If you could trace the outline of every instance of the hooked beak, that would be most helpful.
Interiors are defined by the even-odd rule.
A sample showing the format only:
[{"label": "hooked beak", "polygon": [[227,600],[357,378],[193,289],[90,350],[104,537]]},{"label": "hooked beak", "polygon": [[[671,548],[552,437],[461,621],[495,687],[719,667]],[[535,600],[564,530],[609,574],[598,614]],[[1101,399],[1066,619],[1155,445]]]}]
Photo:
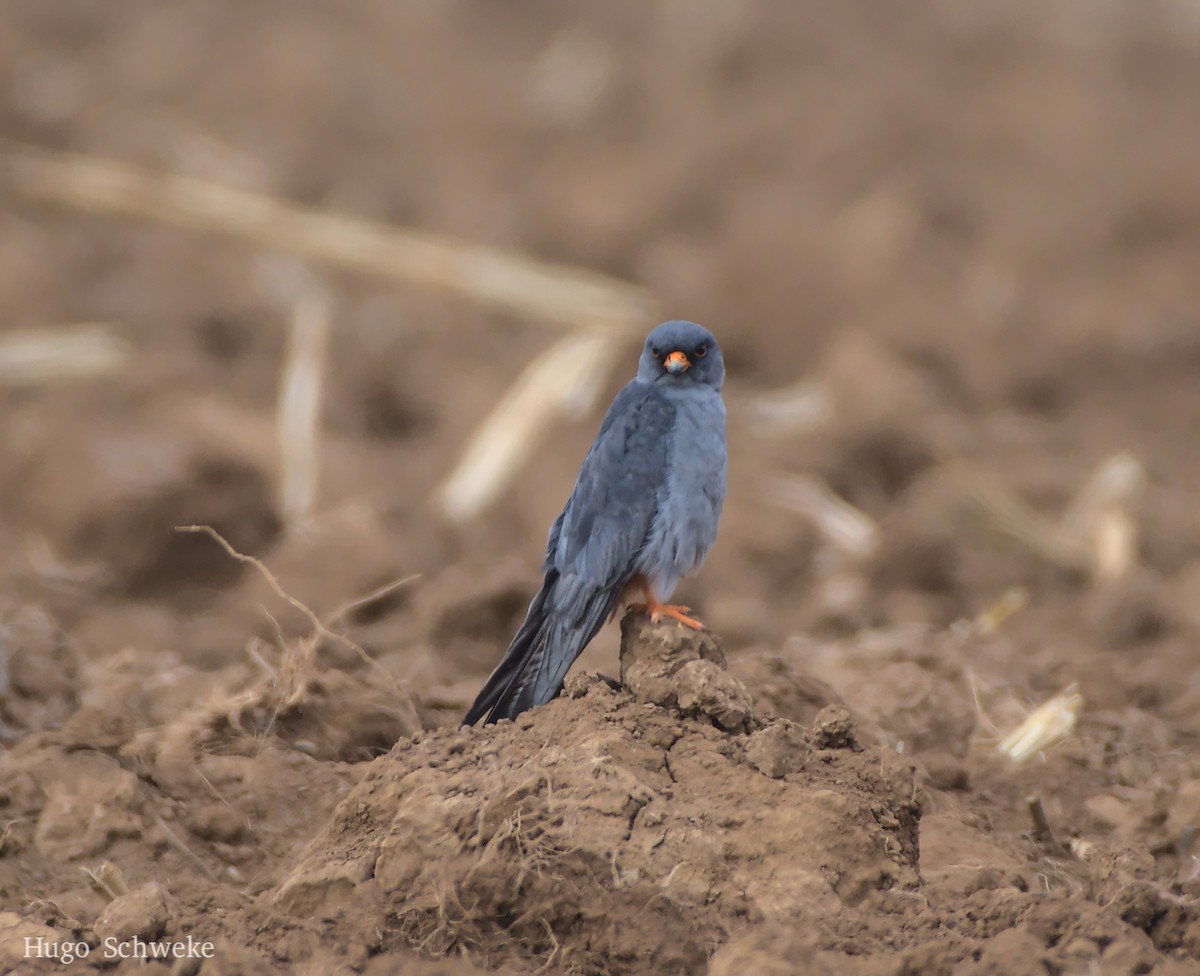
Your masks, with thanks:
[{"label": "hooked beak", "polygon": [[685,354],[681,351],[676,350],[670,353],[664,360],[664,367],[673,375],[678,375],[690,368],[691,363]]}]

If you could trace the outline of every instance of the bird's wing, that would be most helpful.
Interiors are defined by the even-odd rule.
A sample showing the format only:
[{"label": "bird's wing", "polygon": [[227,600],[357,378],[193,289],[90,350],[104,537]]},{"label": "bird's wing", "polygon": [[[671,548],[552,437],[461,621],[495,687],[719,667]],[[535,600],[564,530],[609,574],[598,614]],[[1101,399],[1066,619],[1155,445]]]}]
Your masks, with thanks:
[{"label": "bird's wing", "polygon": [[552,532],[547,555],[547,580],[541,612],[544,640],[531,657],[538,659],[532,673],[516,681],[518,708],[543,703],[556,695],[570,666],[601,627],[636,572],[637,558],[650,535],[666,486],[668,442],[675,418],[675,407],[655,390],[635,381],[621,391],[615,399],[583,464],[574,490]]},{"label": "bird's wing", "polygon": [[616,396],[584,461],[574,491],[549,534],[543,586],[531,604],[524,623],[466,717],[466,723],[512,717],[530,707],[547,702],[559,692],[568,669],[602,625],[634,575],[637,557],[650,534],[665,487],[668,437],[674,422],[674,406],[644,384],[632,383]]},{"label": "bird's wing", "polygon": [[630,383],[616,397],[583,464],[575,487],[550,536],[546,566],[556,568],[569,590],[585,592],[629,583],[635,558],[648,536],[665,489],[668,440],[675,418],[675,406],[646,384]]}]

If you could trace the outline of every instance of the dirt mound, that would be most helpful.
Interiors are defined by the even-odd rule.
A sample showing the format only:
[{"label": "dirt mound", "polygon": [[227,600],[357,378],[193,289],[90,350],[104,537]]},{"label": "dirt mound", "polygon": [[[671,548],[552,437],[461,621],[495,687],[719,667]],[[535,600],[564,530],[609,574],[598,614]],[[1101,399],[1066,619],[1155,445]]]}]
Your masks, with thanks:
[{"label": "dirt mound", "polygon": [[[746,656],[734,674],[713,636],[628,614],[622,624],[621,683],[580,672],[557,701],[492,727],[415,732],[367,765],[335,762],[348,739],[321,739],[322,728],[373,737],[371,700],[352,673],[333,681],[301,643],[273,680],[262,674],[233,689],[223,673],[180,680],[177,662],[152,689],[121,660],[83,666],[76,679],[100,702],[81,702],[61,727],[25,735],[0,765],[0,793],[6,817],[0,887],[45,893],[24,913],[0,918],[0,948],[11,957],[26,936],[99,948],[104,939],[211,939],[220,951],[198,971],[205,976],[349,965],[361,972],[477,973],[481,971],[787,973],[898,974],[1186,973],[1200,955],[1195,858],[1178,840],[1196,820],[1196,770],[1188,753],[1161,753],[1170,739],[1161,722],[1135,710],[1089,719],[1074,744],[1022,770],[954,716],[935,712],[969,654],[978,668],[977,709],[996,706],[995,684],[983,665],[990,642],[964,634],[870,633],[836,644],[805,643]],[[836,686],[874,661],[896,693],[854,694],[868,719],[853,714],[805,667],[836,655],[848,670],[822,666]],[[1042,795],[1059,838],[1027,837],[1018,817],[1027,795]],[[929,728],[942,734],[914,740],[925,761],[910,760],[903,745],[920,702],[930,703]],[[362,698],[363,721],[335,723],[330,708]],[[47,633],[44,622],[21,631],[30,642]],[[1094,822],[1113,825],[1101,840]],[[104,967],[94,956],[73,965]]]},{"label": "dirt mound", "polygon": [[[751,689],[779,701],[781,687],[792,683],[799,699],[819,684],[783,656],[773,659],[768,683],[748,687],[730,672],[713,637],[630,613],[622,623],[622,687],[586,673],[571,679],[562,697],[509,723],[415,735],[375,762],[272,896],[273,910],[316,924],[334,944],[351,933],[382,955],[414,948],[431,955],[466,955],[484,965],[547,966],[554,972],[751,972],[1017,974],[1099,970],[1115,973],[1173,972],[1171,956],[1200,956],[1200,915],[1194,898],[1163,882],[1152,857],[1117,842],[1051,848],[989,837],[993,824],[954,811],[968,780],[954,762],[969,751],[959,720],[947,715],[941,765],[917,767],[891,744],[863,745],[854,719],[842,705],[826,704],[806,725],[756,709]],[[911,729],[913,702],[927,701],[953,674],[953,638],[919,641],[911,630],[846,643],[842,657],[908,663],[908,669],[888,676],[898,692],[872,735],[892,740]],[[1021,787],[1022,770],[977,743],[970,753],[980,796]]]},{"label": "dirt mound", "polygon": [[616,690],[598,676],[577,676],[551,705],[495,726],[441,731],[401,742],[352,790],[276,896],[276,907],[302,917],[370,919],[382,952],[412,944],[439,955],[465,951],[491,964],[515,960],[570,971],[691,973],[702,969],[711,950],[758,921],[800,919],[830,925],[892,893],[918,887],[917,805],[912,764],[889,751],[859,746],[845,713],[827,709],[811,729],[755,716],[747,689],[725,671],[723,656],[709,636],[630,615],[624,625],[622,669],[628,688]]}]

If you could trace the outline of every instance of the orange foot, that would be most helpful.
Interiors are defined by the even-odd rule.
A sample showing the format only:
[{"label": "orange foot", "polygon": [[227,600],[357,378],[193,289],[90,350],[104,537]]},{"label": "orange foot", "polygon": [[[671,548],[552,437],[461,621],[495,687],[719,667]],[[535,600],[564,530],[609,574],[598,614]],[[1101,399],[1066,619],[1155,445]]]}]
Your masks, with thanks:
[{"label": "orange foot", "polygon": [[648,612],[652,622],[658,623],[665,615],[692,629],[703,630],[705,625],[699,620],[689,616],[690,608],[686,606],[661,604],[656,602],[630,604],[630,609],[639,612]]}]

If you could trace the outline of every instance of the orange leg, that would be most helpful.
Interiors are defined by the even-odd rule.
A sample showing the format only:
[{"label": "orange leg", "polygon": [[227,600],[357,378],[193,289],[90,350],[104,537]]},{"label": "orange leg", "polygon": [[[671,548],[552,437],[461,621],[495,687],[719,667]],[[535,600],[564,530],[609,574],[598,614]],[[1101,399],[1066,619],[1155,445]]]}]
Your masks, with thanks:
[{"label": "orange leg", "polygon": [[690,608],[685,606],[664,604],[657,602],[644,580],[640,578],[631,585],[630,589],[639,589],[645,598],[645,602],[629,604],[630,608],[638,612],[648,613],[652,622],[658,623],[665,615],[692,629],[699,630],[704,629],[704,624],[699,620],[689,616]]}]

